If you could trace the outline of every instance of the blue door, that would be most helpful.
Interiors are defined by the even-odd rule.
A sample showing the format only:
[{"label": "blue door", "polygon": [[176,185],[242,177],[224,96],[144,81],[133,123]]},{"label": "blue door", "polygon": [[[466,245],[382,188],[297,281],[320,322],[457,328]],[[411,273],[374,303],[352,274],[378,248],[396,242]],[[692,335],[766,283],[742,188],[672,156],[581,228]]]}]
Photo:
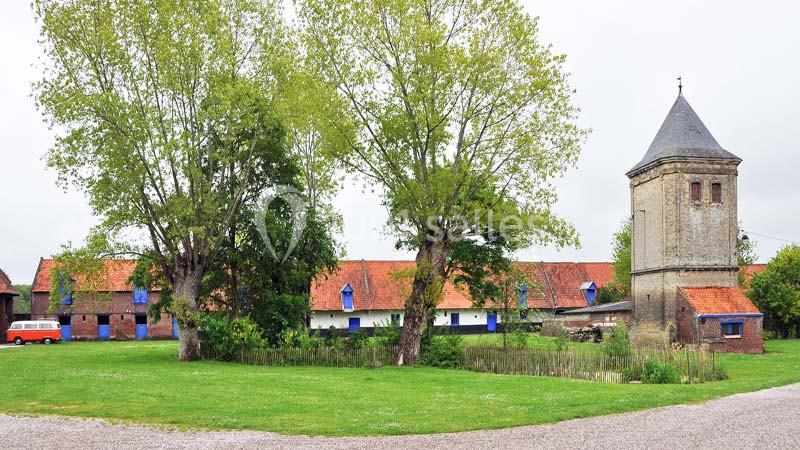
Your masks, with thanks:
[{"label": "blue door", "polygon": [[68,341],[72,339],[71,325],[61,325],[61,339],[64,341]]},{"label": "blue door", "polygon": [[61,330],[61,338],[63,341],[67,341],[71,340],[72,336],[71,325],[71,316],[59,316],[59,322]]},{"label": "blue door", "polygon": [[139,341],[144,340],[148,337],[148,333],[147,316],[145,315],[135,315],[135,338]]},{"label": "blue door", "polygon": [[487,331],[491,332],[495,332],[496,331],[497,321],[497,317],[496,313],[492,312],[491,312],[487,314]]},{"label": "blue door", "polygon": [[98,340],[110,340],[110,317],[107,315],[97,315],[98,327]]},{"label": "blue door", "polygon": [[460,323],[460,314],[458,313],[450,313],[450,322],[452,327],[458,327]]},{"label": "blue door", "polygon": [[360,327],[360,318],[356,317],[353,317],[349,318],[349,332],[352,333],[356,332]]},{"label": "blue door", "polygon": [[172,335],[173,339],[179,339],[179,330],[176,317],[175,319],[174,317],[172,320]]}]

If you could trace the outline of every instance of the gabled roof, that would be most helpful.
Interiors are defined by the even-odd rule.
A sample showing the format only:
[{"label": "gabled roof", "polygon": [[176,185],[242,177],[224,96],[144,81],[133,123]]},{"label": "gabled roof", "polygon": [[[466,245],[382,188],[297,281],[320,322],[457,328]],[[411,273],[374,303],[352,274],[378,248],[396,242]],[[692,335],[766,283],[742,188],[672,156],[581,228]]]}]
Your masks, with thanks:
[{"label": "gabled roof", "polygon": [[710,287],[680,287],[679,290],[692,308],[700,315],[729,314],[756,314],[760,313],[759,309],[745,296],[740,288],[736,287],[724,287],[712,286]]},{"label": "gabled roof", "polygon": [[[95,289],[104,292],[133,292],[132,284],[128,280],[136,267],[137,261],[129,259],[105,259],[103,278]],[[54,259],[41,259],[34,280],[32,287],[32,292],[50,292],[51,286],[51,272],[55,263]],[[90,290],[83,277],[77,275],[74,277],[76,285],[76,290]],[[155,291],[160,290],[154,286],[151,290]]]},{"label": "gabled roof", "polygon": [[607,312],[630,311],[632,310],[632,302],[628,300],[624,301],[611,303],[587,307],[585,308],[575,309],[563,312],[563,314],[579,314],[594,313]]},{"label": "gabled roof", "polygon": [[582,290],[586,290],[590,289],[594,287],[596,288],[596,286],[594,282],[592,281],[586,281],[582,283],[581,284],[579,289]]},{"label": "gabled roof", "polygon": [[0,269],[0,294],[5,294],[7,295],[18,296],[22,294],[15,288],[13,286],[8,276]]},{"label": "gabled roof", "polygon": [[[339,270],[316,277],[311,286],[311,311],[342,311],[341,288],[348,282],[353,290],[354,306],[355,310],[402,310],[409,295],[415,265],[414,261],[376,261],[347,260],[339,262]],[[516,264],[517,269],[527,272],[535,285],[528,288],[528,306],[538,309],[565,309],[586,307],[587,303],[580,290],[581,283],[590,279],[598,288],[613,280],[613,268],[611,263],[569,263],[521,262]],[[466,309],[474,307],[467,290],[448,281],[444,287],[442,300],[436,308],[443,309]]]},{"label": "gabled roof", "polygon": [[679,94],[673,105],[642,160],[626,174],[632,177],[660,159],[671,157],[700,158],[720,159],[734,161],[738,164],[742,160],[721,147],[697,115],[683,95]]}]

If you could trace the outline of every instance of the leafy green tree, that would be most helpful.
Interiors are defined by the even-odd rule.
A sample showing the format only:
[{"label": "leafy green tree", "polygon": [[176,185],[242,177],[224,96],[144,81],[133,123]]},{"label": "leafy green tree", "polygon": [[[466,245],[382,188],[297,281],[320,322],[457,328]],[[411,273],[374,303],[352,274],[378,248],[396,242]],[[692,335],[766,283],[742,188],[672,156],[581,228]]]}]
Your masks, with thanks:
[{"label": "leafy green tree", "polygon": [[[35,85],[37,104],[59,135],[47,156],[48,165],[57,171],[61,185],[72,185],[86,193],[94,212],[102,221],[96,233],[106,237],[114,254],[151,256],[172,292],[172,303],[180,328],[180,360],[198,360],[197,330],[199,285],[225,239],[231,222],[250,187],[261,175],[260,158],[284,146],[284,134],[273,108],[276,81],[282,77],[288,49],[280,12],[273,3],[259,1],[171,0],[148,2],[74,0],[67,2],[36,0],[32,8],[40,26],[45,56],[43,79]],[[227,188],[235,179],[239,189],[231,194]],[[131,237],[145,236],[139,243]]]},{"label": "leafy green tree", "polygon": [[739,285],[744,287],[746,283],[747,267],[755,263],[758,258],[755,249],[756,242],[749,239],[742,230],[741,223],[740,223],[739,228],[740,232],[737,241],[737,260],[739,268],[738,277]]},{"label": "leafy green tree", "polygon": [[537,40],[537,21],[524,13],[516,1],[423,0],[306,0],[301,2],[300,17],[308,56],[320,78],[334,88],[343,103],[345,122],[328,119],[326,125],[343,136],[354,130],[354,137],[336,154],[344,167],[363,175],[365,182],[379,187],[389,212],[388,226],[400,247],[416,251],[416,270],[404,313],[403,330],[395,363],[413,365],[419,355],[421,330],[441,297],[445,280],[452,274],[447,261],[455,243],[464,238],[482,239],[488,231],[510,226],[520,229],[518,246],[535,242],[571,245],[578,243],[574,228],[551,213],[556,196],[551,180],[575,163],[585,132],[573,125],[577,111],[570,103],[571,90],[562,67],[564,57],[555,55]]},{"label": "leafy green tree", "polygon": [[608,283],[610,284],[600,287],[597,291],[597,295],[596,299],[595,304],[599,305],[618,302],[626,300],[628,298],[623,290],[618,287],[615,283]]},{"label": "leafy green tree", "polygon": [[631,291],[631,270],[632,266],[631,253],[631,226],[629,221],[625,221],[617,232],[613,234],[612,247],[612,258],[614,273],[613,285],[616,292],[614,293],[608,292],[605,294],[612,294],[616,299],[616,293],[622,293],[622,298],[629,298]]},{"label": "leafy green tree", "polygon": [[748,297],[757,305],[764,315],[764,328],[783,338],[800,335],[800,246],[794,245],[789,245],[780,250],[775,257],[771,259],[762,273],[753,275],[747,293]]},{"label": "leafy green tree", "polygon": [[14,299],[14,314],[31,314],[31,285],[23,285],[19,284],[14,286],[21,294],[20,296]]}]

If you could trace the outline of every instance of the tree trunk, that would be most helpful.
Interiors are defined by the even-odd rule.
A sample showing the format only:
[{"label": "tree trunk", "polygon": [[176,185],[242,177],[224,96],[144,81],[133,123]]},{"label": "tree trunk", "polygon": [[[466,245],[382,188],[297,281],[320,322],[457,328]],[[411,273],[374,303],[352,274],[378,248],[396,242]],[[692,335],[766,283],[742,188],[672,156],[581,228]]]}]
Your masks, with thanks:
[{"label": "tree trunk", "polygon": [[173,288],[173,302],[179,305],[177,319],[179,327],[179,361],[196,361],[201,359],[199,349],[198,330],[196,320],[199,310],[197,302],[197,296],[202,275],[199,271],[195,271],[181,278],[176,279]]},{"label": "tree trunk", "polygon": [[420,344],[422,327],[430,313],[435,311],[435,307],[441,296],[446,274],[445,267],[450,248],[449,242],[443,241],[430,241],[426,240],[419,249],[416,259],[416,269],[412,287],[412,291],[406,303],[402,332],[396,353],[394,363],[398,365],[414,365],[420,354]]}]

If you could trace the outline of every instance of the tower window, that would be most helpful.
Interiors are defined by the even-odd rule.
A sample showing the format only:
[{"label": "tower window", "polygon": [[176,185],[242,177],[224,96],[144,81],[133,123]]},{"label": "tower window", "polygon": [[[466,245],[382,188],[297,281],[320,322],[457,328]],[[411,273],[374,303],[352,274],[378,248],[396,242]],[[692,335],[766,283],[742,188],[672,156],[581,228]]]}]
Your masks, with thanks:
[{"label": "tower window", "polygon": [[711,188],[712,203],[722,203],[722,196],[721,183],[712,183]]},{"label": "tower window", "polygon": [[700,202],[701,200],[701,183],[699,182],[692,182],[691,185],[691,201],[694,202]]}]

